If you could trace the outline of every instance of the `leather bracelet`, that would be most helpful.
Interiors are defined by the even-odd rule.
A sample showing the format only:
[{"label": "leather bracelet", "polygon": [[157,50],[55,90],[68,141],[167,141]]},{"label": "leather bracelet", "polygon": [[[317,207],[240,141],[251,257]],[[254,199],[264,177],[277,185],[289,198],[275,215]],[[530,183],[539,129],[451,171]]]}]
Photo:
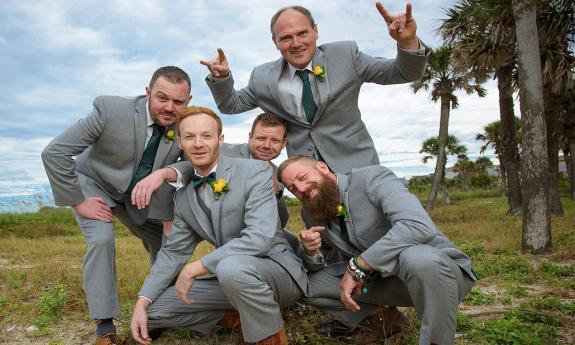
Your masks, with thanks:
[{"label": "leather bracelet", "polygon": [[363,272],[363,273],[367,274],[371,273],[369,272],[371,271],[365,268],[359,264],[359,259],[358,261],[359,256],[357,256],[353,258],[354,263],[357,268]]}]

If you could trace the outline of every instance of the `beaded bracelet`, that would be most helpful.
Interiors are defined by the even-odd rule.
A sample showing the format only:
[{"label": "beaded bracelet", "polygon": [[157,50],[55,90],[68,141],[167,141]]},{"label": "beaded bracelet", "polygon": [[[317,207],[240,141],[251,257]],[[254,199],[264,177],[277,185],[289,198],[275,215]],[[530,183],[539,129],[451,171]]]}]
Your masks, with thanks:
[{"label": "beaded bracelet", "polygon": [[354,281],[356,281],[364,280],[365,282],[366,276],[365,272],[364,272],[358,268],[354,262],[354,258],[350,259],[348,264],[347,266],[347,270]]}]

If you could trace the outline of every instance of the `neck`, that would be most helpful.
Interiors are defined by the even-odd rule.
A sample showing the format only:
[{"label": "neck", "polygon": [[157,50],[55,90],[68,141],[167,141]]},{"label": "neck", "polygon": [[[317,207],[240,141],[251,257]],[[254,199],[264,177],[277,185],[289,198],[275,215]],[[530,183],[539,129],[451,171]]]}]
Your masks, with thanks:
[{"label": "neck", "polygon": [[219,158],[212,163],[208,166],[200,167],[193,166],[196,173],[202,176],[207,176],[218,163],[219,159]]}]

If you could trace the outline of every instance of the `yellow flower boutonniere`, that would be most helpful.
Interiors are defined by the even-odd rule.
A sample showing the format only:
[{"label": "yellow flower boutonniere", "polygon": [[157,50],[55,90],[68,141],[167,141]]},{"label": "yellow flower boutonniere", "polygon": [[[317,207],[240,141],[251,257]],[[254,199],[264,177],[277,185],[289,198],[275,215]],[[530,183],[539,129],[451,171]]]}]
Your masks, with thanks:
[{"label": "yellow flower boutonniere", "polygon": [[166,143],[167,143],[174,140],[175,138],[175,133],[172,129],[166,128],[166,130],[163,137],[163,141]]},{"label": "yellow flower boutonniere", "polygon": [[226,180],[222,178],[221,178],[216,181],[212,182],[211,186],[213,189],[217,199],[224,193],[228,192],[230,189]]},{"label": "yellow flower boutonniere", "polygon": [[320,65],[318,65],[313,68],[313,73],[320,81],[324,81],[325,79],[325,75],[326,71],[324,67]]},{"label": "yellow flower boutonniere", "polygon": [[337,205],[336,211],[337,210],[336,216],[339,217],[343,217],[344,219],[344,221],[348,221],[348,215],[345,204],[342,203],[342,204]]}]

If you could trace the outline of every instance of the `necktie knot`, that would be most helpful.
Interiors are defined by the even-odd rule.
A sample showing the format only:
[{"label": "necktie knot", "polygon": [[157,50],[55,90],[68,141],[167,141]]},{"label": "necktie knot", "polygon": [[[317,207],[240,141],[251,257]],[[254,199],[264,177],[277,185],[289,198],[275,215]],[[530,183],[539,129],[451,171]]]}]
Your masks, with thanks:
[{"label": "necktie knot", "polygon": [[192,177],[193,188],[197,189],[202,186],[206,182],[211,185],[215,180],[216,178],[216,174],[215,172],[211,172],[208,176],[200,176],[196,174],[195,173]]},{"label": "necktie knot", "polygon": [[309,82],[309,78],[308,73],[309,71],[306,69],[302,70],[298,70],[295,72],[298,76],[299,77],[305,82]]}]

